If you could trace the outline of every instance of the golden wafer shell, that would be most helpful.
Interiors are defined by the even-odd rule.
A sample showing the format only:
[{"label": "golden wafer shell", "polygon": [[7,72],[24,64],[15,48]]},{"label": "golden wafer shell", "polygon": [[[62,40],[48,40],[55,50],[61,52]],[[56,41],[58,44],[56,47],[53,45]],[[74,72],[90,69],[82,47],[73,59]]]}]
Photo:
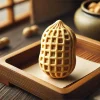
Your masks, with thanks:
[{"label": "golden wafer shell", "polygon": [[76,38],[74,32],[60,20],[57,21],[53,24],[48,27],[44,32],[41,39],[41,48],[39,58],[39,64],[41,69],[48,75],[53,78],[62,78],[66,77],[74,70],[76,61],[75,47],[76,43]]}]

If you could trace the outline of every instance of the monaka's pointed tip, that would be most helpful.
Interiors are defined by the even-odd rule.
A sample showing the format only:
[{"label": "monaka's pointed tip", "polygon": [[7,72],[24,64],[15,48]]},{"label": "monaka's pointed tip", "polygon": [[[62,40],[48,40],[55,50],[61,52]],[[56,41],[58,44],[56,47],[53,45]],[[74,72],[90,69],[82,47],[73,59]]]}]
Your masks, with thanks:
[{"label": "monaka's pointed tip", "polygon": [[62,23],[63,21],[59,19],[60,20],[58,20],[54,23]]}]

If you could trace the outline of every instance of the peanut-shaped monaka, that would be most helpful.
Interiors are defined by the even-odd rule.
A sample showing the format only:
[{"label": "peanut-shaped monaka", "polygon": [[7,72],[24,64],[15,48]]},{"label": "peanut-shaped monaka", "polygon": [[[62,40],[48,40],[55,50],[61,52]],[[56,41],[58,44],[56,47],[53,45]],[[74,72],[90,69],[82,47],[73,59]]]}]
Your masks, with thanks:
[{"label": "peanut-shaped monaka", "polygon": [[48,27],[44,32],[41,39],[41,48],[39,58],[39,64],[41,69],[48,75],[53,78],[62,78],[66,77],[71,74],[72,71],[74,70],[76,61],[76,38],[74,32],[66,25],[60,20],[57,21],[53,24]]}]

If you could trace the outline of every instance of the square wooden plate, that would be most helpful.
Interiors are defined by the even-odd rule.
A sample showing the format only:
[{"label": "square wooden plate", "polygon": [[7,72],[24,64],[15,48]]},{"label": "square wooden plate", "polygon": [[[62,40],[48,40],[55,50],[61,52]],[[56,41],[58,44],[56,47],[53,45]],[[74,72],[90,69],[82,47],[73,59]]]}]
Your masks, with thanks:
[{"label": "square wooden plate", "polygon": [[[0,82],[5,83],[3,84],[9,85],[9,83],[13,84],[35,95],[45,100],[63,100],[67,98],[68,99],[78,99],[83,98],[87,96],[98,88],[100,88],[100,68],[97,69],[91,73],[87,75],[81,79],[63,88],[59,88],[34,76],[31,75],[23,70],[25,68],[35,64],[38,62],[38,58],[40,50],[40,41],[38,41],[28,46],[23,48],[0,59]],[[76,54],[81,57],[95,62],[100,63],[100,42],[93,40],[79,35],[75,35],[77,36],[77,43]]]}]

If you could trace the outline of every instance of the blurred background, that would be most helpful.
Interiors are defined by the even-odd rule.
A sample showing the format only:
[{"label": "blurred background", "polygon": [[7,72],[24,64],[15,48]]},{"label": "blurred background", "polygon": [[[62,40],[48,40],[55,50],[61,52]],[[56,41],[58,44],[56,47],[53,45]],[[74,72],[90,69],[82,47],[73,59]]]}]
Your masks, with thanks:
[{"label": "blurred background", "polygon": [[[85,7],[85,3],[87,5],[89,0],[54,0],[19,0],[0,0],[0,29],[2,29],[11,25],[17,25],[15,24],[24,20],[28,19],[30,23],[30,25],[34,24],[38,24],[43,23],[49,21],[49,22],[51,21],[50,25],[54,20],[60,19],[64,20],[66,24],[70,26],[75,32],[88,37],[95,39],[100,41],[100,37],[98,37],[98,36],[100,32],[100,27],[99,29],[100,23],[100,14],[93,14],[90,12],[88,10],[86,5]],[[98,7],[99,11],[100,9],[100,4]],[[96,0],[96,2],[99,2],[99,0]],[[82,8],[86,9],[83,11],[82,11],[83,9]],[[80,11],[78,10],[76,9],[80,9]],[[69,20],[66,19],[69,18]],[[82,5],[84,6],[81,6]],[[71,17],[68,17],[69,16]]]},{"label": "blurred background", "polygon": [[[27,1],[21,4],[16,4],[14,7],[14,13],[17,18],[17,15],[21,14],[25,12],[28,12],[29,10],[29,2]],[[8,17],[7,13],[7,9],[2,9],[0,12],[0,22],[4,22],[3,21],[7,20],[7,15]],[[5,4],[7,0],[0,0],[0,5],[1,5]],[[16,2],[18,0],[13,0]]]}]

